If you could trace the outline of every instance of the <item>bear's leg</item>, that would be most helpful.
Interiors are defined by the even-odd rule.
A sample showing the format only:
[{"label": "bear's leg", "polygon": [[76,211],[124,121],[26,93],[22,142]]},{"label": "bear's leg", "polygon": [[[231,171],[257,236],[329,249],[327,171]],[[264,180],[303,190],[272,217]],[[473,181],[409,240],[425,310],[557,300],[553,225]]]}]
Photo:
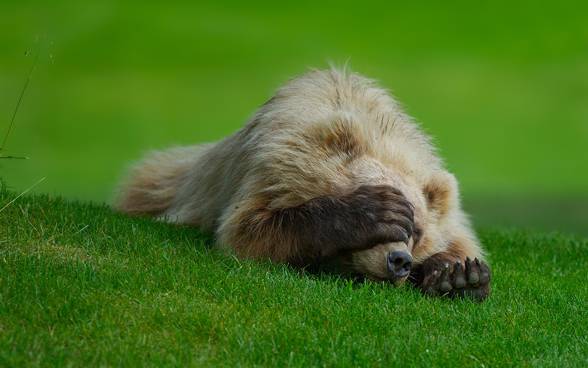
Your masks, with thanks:
[{"label": "bear's leg", "polygon": [[407,242],[413,233],[414,219],[413,208],[400,191],[385,185],[365,185],[348,194],[321,196],[295,207],[269,210],[261,201],[255,199],[240,206],[238,210],[230,216],[221,228],[222,241],[233,246],[238,255],[256,258],[268,258],[274,261],[303,265],[313,263],[335,255],[342,251],[366,249],[381,243],[394,242]]},{"label": "bear's leg", "polygon": [[411,274],[411,281],[426,294],[433,296],[466,297],[479,301],[482,301],[487,298],[490,293],[491,272],[489,266],[477,256],[468,254],[467,250],[472,248],[466,246],[463,242],[456,241],[450,244],[449,248],[443,252],[435,254],[427,259],[421,264],[415,267]]}]

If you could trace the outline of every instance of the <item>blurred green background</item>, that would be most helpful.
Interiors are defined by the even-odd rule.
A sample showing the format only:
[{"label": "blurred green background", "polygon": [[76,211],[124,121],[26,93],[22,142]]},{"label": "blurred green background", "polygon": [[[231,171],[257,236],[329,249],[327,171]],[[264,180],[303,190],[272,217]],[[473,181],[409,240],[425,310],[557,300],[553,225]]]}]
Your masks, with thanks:
[{"label": "blurred green background", "polygon": [[22,191],[42,177],[48,178],[34,190],[85,200],[108,201],[126,166],[148,149],[216,140],[238,129],[281,83],[311,67],[325,67],[329,62],[348,63],[353,70],[374,78],[392,91],[433,137],[450,168],[460,179],[465,203],[478,225],[517,226],[588,233],[588,3],[559,1],[547,4],[528,1],[378,2],[248,2],[50,1],[25,1],[3,0],[0,5],[0,128],[4,133],[37,48],[41,55],[4,153],[30,156],[30,160],[0,160],[0,175],[13,189]]}]

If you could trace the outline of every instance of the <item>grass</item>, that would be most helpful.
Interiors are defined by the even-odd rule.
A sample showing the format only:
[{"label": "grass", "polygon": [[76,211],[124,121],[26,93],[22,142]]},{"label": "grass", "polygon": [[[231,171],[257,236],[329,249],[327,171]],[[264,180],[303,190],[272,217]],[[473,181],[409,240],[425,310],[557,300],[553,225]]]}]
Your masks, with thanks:
[{"label": "grass", "polygon": [[279,84],[311,67],[324,67],[328,61],[343,63],[348,60],[353,69],[379,80],[395,94],[434,137],[451,169],[456,173],[467,197],[508,193],[528,195],[539,199],[565,193],[587,195],[588,170],[578,169],[588,136],[588,87],[587,2],[565,0],[542,5],[530,0],[511,2],[400,2],[378,1],[365,4],[356,1],[275,3],[266,1],[151,2],[104,0],[71,1],[7,0],[0,2],[0,114],[0,132],[4,129],[33,59],[36,38],[40,38],[41,55],[5,154],[27,155],[31,160],[1,162],[2,177],[21,191],[45,175],[48,179],[38,190],[78,199],[106,201],[126,165],[148,149],[216,140],[238,129]]},{"label": "grass", "polygon": [[458,176],[468,211],[472,213],[477,224],[566,231],[588,235],[588,171],[582,166],[588,134],[588,87],[587,2],[564,0],[543,5],[529,0],[515,2],[400,2],[376,1],[369,4],[354,1],[277,3],[259,0],[247,1],[150,2],[105,0],[87,0],[82,3],[65,0],[0,0],[0,137],[7,130],[14,107],[35,57],[40,55],[3,156],[28,156],[30,160],[0,160],[0,177],[21,192],[43,177],[48,178],[33,191],[58,194],[70,199],[108,201],[125,168],[149,149],[217,140],[237,130],[280,84],[311,67],[325,67],[328,61],[349,62],[353,69],[379,80],[383,86],[391,89],[433,137],[449,167]]},{"label": "grass", "polygon": [[[493,296],[483,304],[425,298],[408,287],[398,289],[372,282],[360,284],[325,275],[309,275],[281,265],[237,260],[210,248],[211,237],[191,228],[170,226],[145,219],[131,219],[111,212],[108,206],[70,201],[46,195],[24,196],[0,213],[0,366],[122,365],[127,366],[256,366],[509,366],[580,367],[588,365],[588,324],[586,279],[588,240],[563,235],[487,230],[480,235],[490,253],[494,272]],[[0,205],[9,202],[16,194],[5,190],[0,191]]]}]

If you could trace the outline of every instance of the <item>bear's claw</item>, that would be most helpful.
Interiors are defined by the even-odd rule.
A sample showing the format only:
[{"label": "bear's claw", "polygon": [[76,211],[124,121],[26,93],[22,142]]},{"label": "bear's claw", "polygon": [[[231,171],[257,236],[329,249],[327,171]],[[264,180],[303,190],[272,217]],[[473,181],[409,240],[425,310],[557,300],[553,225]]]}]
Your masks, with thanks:
[{"label": "bear's claw", "polygon": [[477,258],[473,260],[467,257],[463,264],[459,260],[453,264],[445,262],[440,262],[432,257],[432,259],[425,261],[422,266],[424,272],[420,287],[427,295],[436,296],[446,296],[454,298],[458,297],[461,298],[465,297],[473,299],[477,301],[482,301],[487,298],[490,292],[490,285],[491,273],[487,264]]}]

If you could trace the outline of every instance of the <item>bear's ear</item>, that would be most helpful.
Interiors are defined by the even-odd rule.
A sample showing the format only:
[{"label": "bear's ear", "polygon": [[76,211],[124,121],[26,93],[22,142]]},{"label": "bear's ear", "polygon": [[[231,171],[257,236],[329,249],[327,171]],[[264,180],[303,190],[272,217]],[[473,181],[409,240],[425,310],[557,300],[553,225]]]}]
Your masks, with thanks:
[{"label": "bear's ear", "polygon": [[458,197],[458,184],[456,178],[451,174],[447,172],[440,172],[434,174],[423,188],[423,192],[427,201],[428,208],[432,211],[436,212],[441,216],[446,215],[453,207],[457,205]]}]

